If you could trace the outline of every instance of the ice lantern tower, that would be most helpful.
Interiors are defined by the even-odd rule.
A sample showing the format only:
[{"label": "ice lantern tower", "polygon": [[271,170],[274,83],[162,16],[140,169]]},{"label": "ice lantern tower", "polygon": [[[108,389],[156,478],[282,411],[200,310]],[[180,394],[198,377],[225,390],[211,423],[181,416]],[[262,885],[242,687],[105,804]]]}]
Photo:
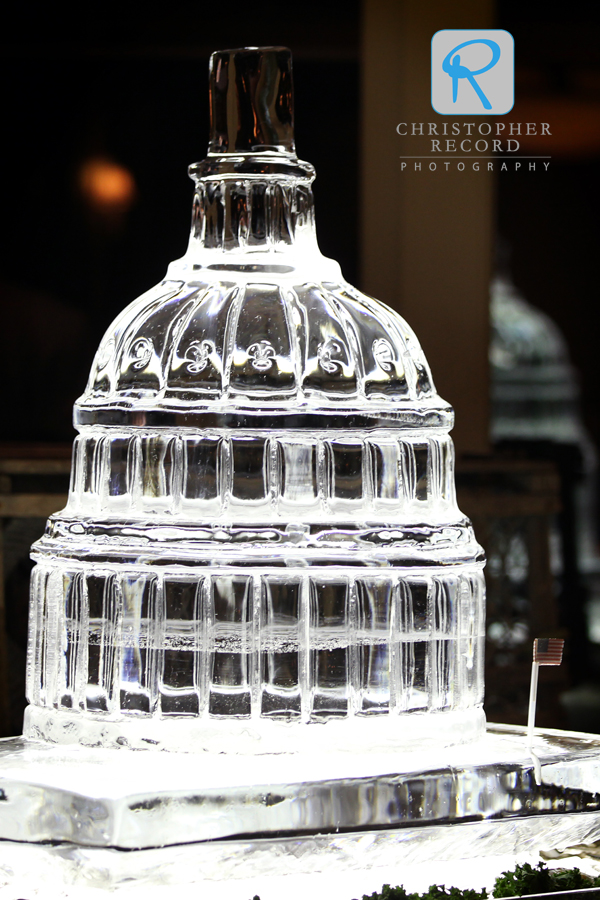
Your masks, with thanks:
[{"label": "ice lantern tower", "polygon": [[[44,537],[34,546],[26,737],[91,745],[255,753],[398,748],[466,742],[482,736],[484,591],[482,551],[455,501],[451,409],[435,392],[426,361],[412,331],[397,314],[344,282],[338,264],[322,256],[316,243],[311,186],[315,170],[296,157],[293,137],[291,55],[287,48],[252,48],[214,53],[210,63],[211,137],[207,159],[189,169],[196,185],[190,243],[186,256],[170,265],[165,280],[131,304],[110,327],[99,348],[86,391],[75,405],[76,437],[68,507],[50,518]],[[340,216],[347,215],[340,184]]]}]

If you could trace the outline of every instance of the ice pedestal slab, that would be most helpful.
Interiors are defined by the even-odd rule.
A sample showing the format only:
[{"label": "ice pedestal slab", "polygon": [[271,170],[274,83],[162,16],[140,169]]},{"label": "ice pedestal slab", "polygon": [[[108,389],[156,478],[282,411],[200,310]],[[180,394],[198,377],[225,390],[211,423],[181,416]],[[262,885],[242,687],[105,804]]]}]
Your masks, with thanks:
[{"label": "ice pedestal slab", "polygon": [[537,733],[534,750],[542,780],[536,784],[534,758],[527,748],[523,730],[508,726],[488,726],[486,737],[478,743],[446,749],[441,762],[439,752],[300,755],[239,757],[235,767],[226,754],[187,754],[66,747],[17,739],[0,741],[0,863],[18,873],[29,865],[53,872],[67,884],[114,888],[127,884],[190,884],[240,878],[257,878],[265,876],[384,867],[436,859],[468,858],[555,848],[600,839],[600,737],[554,731]]}]

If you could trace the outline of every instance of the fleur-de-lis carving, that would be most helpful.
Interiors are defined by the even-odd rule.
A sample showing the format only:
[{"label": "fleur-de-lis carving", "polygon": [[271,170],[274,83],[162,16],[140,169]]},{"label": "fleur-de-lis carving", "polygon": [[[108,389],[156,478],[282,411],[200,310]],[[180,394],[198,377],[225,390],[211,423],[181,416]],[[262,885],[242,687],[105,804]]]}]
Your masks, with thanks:
[{"label": "fleur-de-lis carving", "polygon": [[110,338],[100,349],[98,353],[97,366],[98,372],[105,368],[112,356],[114,351],[115,343],[114,339]]},{"label": "fleur-de-lis carving", "polygon": [[152,356],[153,350],[153,343],[151,339],[143,337],[141,337],[132,344],[130,351],[130,355],[133,361],[133,368],[138,369],[142,369],[147,366]]},{"label": "fleur-de-lis carving", "polygon": [[393,348],[391,344],[387,339],[382,338],[374,341],[372,347],[373,354],[376,362],[385,372],[392,372],[395,360]]},{"label": "fleur-de-lis carving", "polygon": [[191,373],[199,373],[208,365],[210,353],[214,350],[214,345],[209,341],[205,340],[203,341],[193,341],[188,347],[184,358],[188,361],[187,370]]},{"label": "fleur-de-lis carving", "polygon": [[342,356],[344,348],[341,343],[329,337],[326,341],[319,345],[317,352],[317,358],[322,369],[329,374],[334,374],[342,369],[342,362],[338,359],[332,358],[335,356]]},{"label": "fleur-de-lis carving", "polygon": [[248,348],[248,356],[252,361],[252,367],[259,371],[267,371],[273,363],[275,356],[275,351],[271,343],[265,339],[261,341],[254,343]]}]

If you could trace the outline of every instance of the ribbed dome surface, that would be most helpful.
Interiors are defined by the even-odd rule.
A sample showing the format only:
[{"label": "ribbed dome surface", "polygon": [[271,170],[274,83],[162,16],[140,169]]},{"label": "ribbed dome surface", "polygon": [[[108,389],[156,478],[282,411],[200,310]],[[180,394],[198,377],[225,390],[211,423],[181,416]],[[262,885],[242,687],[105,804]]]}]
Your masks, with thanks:
[{"label": "ribbed dome surface", "polygon": [[396,313],[344,283],[297,283],[282,276],[258,281],[237,280],[233,272],[231,279],[193,284],[167,280],[133,303],[108,330],[95,359],[88,387],[78,406],[95,408],[107,406],[180,408],[184,406],[234,407],[253,405],[298,409],[342,403],[367,411],[372,406],[391,412],[428,401],[427,406],[448,407],[435,394],[428,366],[414,333]]}]

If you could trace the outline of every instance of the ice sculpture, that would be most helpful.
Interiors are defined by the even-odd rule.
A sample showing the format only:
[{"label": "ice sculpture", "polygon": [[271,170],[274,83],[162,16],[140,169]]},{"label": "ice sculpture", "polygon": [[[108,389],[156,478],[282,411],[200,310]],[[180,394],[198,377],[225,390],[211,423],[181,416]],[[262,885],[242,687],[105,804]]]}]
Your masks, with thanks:
[{"label": "ice sculpture", "polygon": [[110,327],[97,353],[87,389],[75,406],[76,438],[68,507],[52,517],[34,553],[25,737],[92,745],[262,753],[326,749],[389,748],[465,742],[480,737],[486,725],[482,708],[484,615],[483,554],[455,501],[451,409],[435,392],[426,361],[413,332],[396,313],[345,283],[337,264],[321,255],[316,241],[311,186],[315,170],[296,157],[293,138],[291,56],[286,48],[254,48],[214,53],[210,64],[211,137],[207,159],[189,169],[196,186],[190,242],[186,256],[170,265],[165,280],[129,306]]},{"label": "ice sculpture", "polygon": [[583,454],[593,454],[589,438],[585,432],[579,408],[579,387],[576,373],[570,361],[566,341],[556,325],[548,316],[528,303],[520,294],[507,274],[496,274],[490,288],[490,322],[491,326],[490,359],[492,382],[492,395],[491,436],[494,441],[506,440],[544,440],[581,445]]}]

